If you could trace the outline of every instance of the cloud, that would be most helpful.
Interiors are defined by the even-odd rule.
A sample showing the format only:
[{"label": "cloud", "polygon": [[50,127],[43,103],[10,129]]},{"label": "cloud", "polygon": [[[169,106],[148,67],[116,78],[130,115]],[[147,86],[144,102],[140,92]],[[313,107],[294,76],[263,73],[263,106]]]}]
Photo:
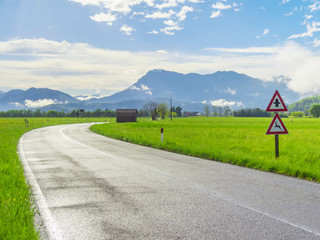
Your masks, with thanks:
[{"label": "cloud", "polygon": [[268,34],[269,33],[269,29],[267,28],[265,29],[264,30],[264,31],[262,35],[263,36],[256,36],[256,38],[260,38]]},{"label": "cloud", "polygon": [[320,63],[320,54],[291,41],[279,46],[247,48],[206,48],[204,54],[184,54],[180,52],[168,51],[164,54],[151,51],[121,51],[97,48],[85,43],[71,43],[64,41],[59,42],[42,39],[17,39],[0,43],[0,71],[1,87],[8,89],[16,88],[25,89],[32,87],[46,87],[59,90],[71,89],[75,91],[79,89],[92,90],[99,88],[105,95],[114,93],[132,86],[143,74],[152,69],[163,69],[180,72],[185,74],[193,72],[203,74],[212,73],[216,71],[226,71],[231,70],[267,81],[272,81],[274,76],[285,76],[291,79],[288,84],[291,89],[301,93],[320,93],[319,69]]},{"label": "cloud", "polygon": [[136,30],[131,27],[127,25],[123,25],[120,29],[120,31],[124,32],[124,34],[129,36],[129,34],[130,36],[132,32]]},{"label": "cloud", "polygon": [[88,5],[99,6],[99,7],[107,9],[108,11],[115,12],[124,13],[124,14],[128,13],[132,11],[132,7],[138,5],[143,4],[143,3],[148,5],[149,6],[153,6],[154,4],[154,0],[115,0],[67,0],[70,1],[79,3],[84,6]]},{"label": "cloud", "polygon": [[315,32],[319,32],[320,30],[320,22],[312,22],[312,24],[307,24],[307,32],[304,33],[291,35],[288,39],[292,39],[304,37],[313,37],[313,35]]},{"label": "cloud", "polygon": [[[235,3],[231,4],[233,5],[227,4],[222,3],[227,1],[223,0],[223,2],[217,2],[215,3],[211,6],[215,11],[212,12],[210,18],[217,18],[223,16],[222,11],[225,10],[234,9],[235,12],[241,11],[240,10],[238,7],[237,9],[238,5],[239,4]],[[242,4],[239,5],[242,6]]]},{"label": "cloud", "polygon": [[193,12],[194,10],[192,7],[184,6],[177,15],[177,16],[180,21],[184,21],[186,18],[186,14],[189,12]]},{"label": "cloud", "polygon": [[218,11],[211,12],[213,13],[211,15],[210,18],[217,18],[223,15],[219,9]]},{"label": "cloud", "polygon": [[230,5],[225,5],[221,2],[216,2],[218,3],[212,4],[212,8],[214,9],[223,10],[232,8],[232,6]]},{"label": "cloud", "polygon": [[228,106],[229,107],[240,107],[244,106],[242,102],[230,101],[225,100],[227,99],[217,99],[219,100],[214,100],[210,101],[210,104],[213,106],[224,107]]},{"label": "cloud", "polygon": [[169,12],[162,12],[158,11],[151,14],[148,14],[144,17],[147,18],[156,19],[165,18],[169,18],[173,15],[177,13],[176,12],[172,10],[167,11]]},{"label": "cloud", "polygon": [[25,106],[27,106],[29,108],[40,108],[48,105],[55,104],[61,104],[63,103],[56,100],[58,99],[40,99],[35,101],[26,99],[25,102]]},{"label": "cloud", "polygon": [[228,88],[224,90],[224,92],[232,95],[236,95],[236,90],[235,89],[231,89],[229,86]]},{"label": "cloud", "polygon": [[108,25],[112,25],[113,22],[116,21],[116,15],[112,15],[111,13],[105,13],[101,12],[100,14],[95,14],[95,15],[90,17],[93,21],[100,22],[107,22]]}]

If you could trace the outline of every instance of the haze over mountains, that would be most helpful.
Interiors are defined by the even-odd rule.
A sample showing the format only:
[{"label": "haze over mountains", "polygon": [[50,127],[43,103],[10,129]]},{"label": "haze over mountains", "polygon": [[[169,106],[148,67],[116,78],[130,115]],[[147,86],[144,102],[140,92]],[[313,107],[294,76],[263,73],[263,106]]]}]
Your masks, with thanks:
[{"label": "haze over mountains", "polygon": [[41,108],[46,111],[51,110],[64,111],[70,111],[74,109],[83,109],[92,111],[98,109],[107,109],[114,110],[118,108],[135,108],[140,109],[146,102],[151,101],[164,102],[168,103],[172,96],[174,106],[181,106],[184,111],[203,111],[204,104],[220,106],[228,106],[233,109],[246,108],[258,108],[265,109],[275,90],[278,89],[286,103],[289,104],[299,100],[299,94],[288,89],[287,85],[287,81],[284,77],[280,77],[271,82],[264,82],[260,79],[252,78],[244,74],[240,74],[232,71],[202,75],[194,73],[184,74],[162,70],[152,70],[140,78],[136,83],[124,90],[107,97],[95,97],[87,99],[85,95],[78,99],[67,94],[59,91],[43,88],[37,89],[32,87],[26,91],[20,90],[13,90],[3,94],[0,91],[0,111],[5,111],[11,109],[30,109]]}]

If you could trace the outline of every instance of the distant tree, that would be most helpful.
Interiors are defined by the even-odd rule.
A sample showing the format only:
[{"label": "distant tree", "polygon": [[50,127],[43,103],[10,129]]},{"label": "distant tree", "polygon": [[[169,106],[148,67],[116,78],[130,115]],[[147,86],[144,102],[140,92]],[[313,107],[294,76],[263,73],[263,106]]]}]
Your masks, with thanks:
[{"label": "distant tree", "polygon": [[292,112],[291,115],[295,117],[296,119],[296,117],[301,118],[304,116],[304,113],[299,111],[295,111],[297,112]]},{"label": "distant tree", "polygon": [[179,106],[177,107],[175,112],[176,112],[178,117],[181,117],[182,115],[182,108]]},{"label": "distant tree", "polygon": [[209,105],[205,105],[204,108],[204,114],[207,118],[210,114],[210,109]]},{"label": "distant tree", "polygon": [[310,116],[310,113],[308,109],[304,109],[304,115],[306,116]]},{"label": "distant tree", "polygon": [[159,104],[153,101],[146,103],[143,107],[143,109],[149,113],[152,118],[152,120],[155,120],[156,118],[157,113]]},{"label": "distant tree", "polygon": [[227,108],[226,106],[224,112],[227,117],[231,112],[231,108],[227,106]]},{"label": "distant tree", "polygon": [[158,111],[161,118],[162,119],[164,119],[168,113],[169,109],[168,105],[164,102],[163,102],[159,104],[158,107]]},{"label": "distant tree", "polygon": [[314,117],[318,118],[320,115],[320,104],[315,104],[311,107],[310,112],[313,117]]},{"label": "distant tree", "polygon": [[212,108],[213,115],[216,117],[218,114],[218,107],[213,105]]}]

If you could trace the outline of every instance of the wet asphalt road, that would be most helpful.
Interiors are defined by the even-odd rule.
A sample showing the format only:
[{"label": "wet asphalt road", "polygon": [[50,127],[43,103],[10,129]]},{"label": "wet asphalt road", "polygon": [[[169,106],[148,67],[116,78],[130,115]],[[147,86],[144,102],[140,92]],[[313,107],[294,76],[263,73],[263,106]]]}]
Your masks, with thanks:
[{"label": "wet asphalt road", "polygon": [[114,140],[90,132],[88,124],[79,124],[48,127],[35,130],[27,133],[20,139],[19,150],[28,180],[36,194],[36,200],[43,223],[43,237],[50,239],[257,239],[320,239],[320,185],[318,184],[283,176],[166,152]]}]

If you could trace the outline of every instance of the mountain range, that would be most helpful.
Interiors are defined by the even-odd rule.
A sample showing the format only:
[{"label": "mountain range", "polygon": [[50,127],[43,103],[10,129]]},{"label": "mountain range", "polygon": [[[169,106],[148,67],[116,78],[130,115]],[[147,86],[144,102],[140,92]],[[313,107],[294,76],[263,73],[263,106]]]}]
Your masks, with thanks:
[{"label": "mountain range", "polygon": [[173,100],[173,105],[182,107],[183,111],[203,111],[203,106],[207,104],[219,106],[228,106],[233,109],[246,108],[258,108],[265,109],[273,94],[277,88],[287,105],[299,100],[299,94],[290,90],[287,86],[288,80],[284,77],[279,77],[270,82],[265,82],[259,79],[250,77],[244,74],[240,74],[232,71],[219,71],[215,73],[202,75],[196,73],[184,74],[159,69],[150,71],[135,83],[124,90],[107,97],[88,97],[82,96],[78,99],[60,91],[53,90],[45,88],[31,88],[25,91],[21,90],[12,90],[6,93],[0,93],[0,111],[12,109],[33,109],[40,108],[45,111],[51,110],[66,111],[70,111],[74,109],[83,109],[92,111],[98,109],[107,109],[114,110],[118,108],[135,108],[140,109],[143,105],[149,101],[165,102],[169,103],[171,97]]}]

